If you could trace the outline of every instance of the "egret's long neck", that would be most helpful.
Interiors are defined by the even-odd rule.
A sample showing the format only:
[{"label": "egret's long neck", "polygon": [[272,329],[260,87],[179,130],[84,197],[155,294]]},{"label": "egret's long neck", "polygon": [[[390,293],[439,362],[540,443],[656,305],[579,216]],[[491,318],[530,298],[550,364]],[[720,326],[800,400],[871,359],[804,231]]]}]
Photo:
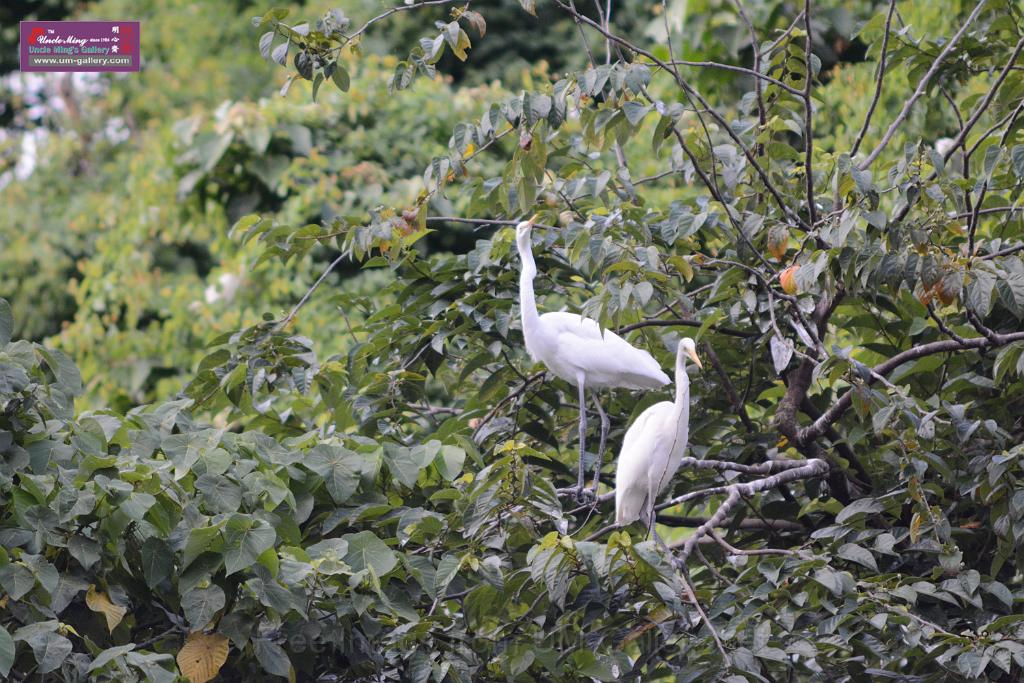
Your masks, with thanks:
[{"label": "egret's long neck", "polygon": [[689,416],[689,408],[690,382],[689,377],[686,371],[686,362],[684,353],[681,350],[677,355],[675,367],[675,388],[674,415],[678,423],[682,423],[688,426]]},{"label": "egret's long neck", "polygon": [[537,270],[530,245],[528,241],[525,245],[518,245],[521,262],[520,291],[520,300],[521,318],[524,334],[529,334],[535,329],[539,319],[535,298],[533,283]]}]

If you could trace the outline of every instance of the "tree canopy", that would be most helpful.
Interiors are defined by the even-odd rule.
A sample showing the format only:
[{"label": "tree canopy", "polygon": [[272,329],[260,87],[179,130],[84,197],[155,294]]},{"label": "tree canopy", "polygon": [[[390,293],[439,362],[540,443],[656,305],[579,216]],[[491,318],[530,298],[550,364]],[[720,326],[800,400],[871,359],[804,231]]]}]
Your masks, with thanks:
[{"label": "tree canopy", "polygon": [[[6,180],[0,341],[0,672],[17,680],[94,680],[533,681],[1014,680],[1024,672],[1024,228],[1024,37],[1020,7],[1006,0],[920,4],[716,0],[616,3],[520,0],[517,6],[429,0],[390,5],[357,2],[332,10],[154,2],[142,27],[146,68],[47,118],[53,154],[26,177]],[[617,528],[608,484],[593,506],[574,500],[577,392],[527,357],[519,319],[514,224],[536,213],[539,308],[575,311],[615,331],[671,369],[677,340],[693,336],[705,369],[693,378],[689,454],[657,509],[668,556],[637,525]],[[613,454],[634,417],[672,392],[607,392]],[[223,36],[193,67],[217,80],[194,79],[181,47],[181,29]],[[129,133],[122,140],[105,128],[117,111]],[[87,12],[129,11],[122,2],[105,0]],[[40,237],[18,234],[37,220]]]}]

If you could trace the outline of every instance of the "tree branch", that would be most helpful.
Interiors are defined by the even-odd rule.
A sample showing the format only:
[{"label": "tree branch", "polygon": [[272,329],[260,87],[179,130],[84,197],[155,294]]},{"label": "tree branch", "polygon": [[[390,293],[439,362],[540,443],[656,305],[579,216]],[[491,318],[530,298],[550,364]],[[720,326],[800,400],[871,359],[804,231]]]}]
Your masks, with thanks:
[{"label": "tree branch", "polygon": [[[703,324],[699,321],[686,319],[676,318],[674,319],[660,319],[644,320],[623,326],[614,330],[619,334],[625,334],[631,331],[647,327],[678,327],[676,326],[699,328]],[[708,329],[715,331],[728,336],[748,339],[761,337],[763,333],[757,332],[747,331],[716,325],[711,325]]]},{"label": "tree branch", "polygon": [[299,311],[308,301],[313,294],[337,265],[349,255],[342,253],[330,263],[320,276],[295,305],[284,319],[278,323],[278,330],[283,330],[294,320]]},{"label": "tree branch", "polygon": [[[994,340],[986,337],[975,337],[959,342],[954,339],[933,342],[910,348],[877,365],[871,369],[872,375],[865,382],[870,385],[876,381],[874,375],[885,376],[904,363],[929,355],[973,349],[978,350],[1001,347],[1013,342],[1024,340],[1024,331],[1002,335],[996,334]],[[837,421],[849,408],[852,402],[852,394],[855,389],[851,387],[814,422],[797,433],[797,440],[801,443],[808,443],[821,436],[827,427]]]},{"label": "tree branch", "polygon": [[725,133],[732,139],[741,150],[749,163],[753,167],[784,215],[788,216],[806,230],[813,229],[800,216],[787,205],[768,175],[751,151],[743,142],[725,118],[711,107],[706,99],[673,69],[671,65],[660,59],[650,52],[608,31],[588,17],[581,14],[561,0],[555,0],[556,4],[599,32],[605,37],[635,53],[645,57],[672,75],[677,84],[688,97],[692,97],[698,101],[702,109],[708,112]]},{"label": "tree branch", "polygon": [[905,120],[914,104],[926,91],[931,80],[938,71],[949,54],[958,43],[985,6],[987,0],[980,0],[960,28],[948,42],[933,63],[931,67],[921,80],[911,97],[904,104],[901,110],[890,126],[877,146],[859,166],[860,171],[866,170],[877,158],[889,143],[899,127]]},{"label": "tree branch", "polygon": [[813,110],[811,96],[813,77],[811,61],[812,39],[811,31],[810,0],[805,0],[804,12],[805,34],[805,81],[802,95],[804,102],[805,176],[809,222],[812,227],[817,223],[817,213],[815,204],[813,170]]},{"label": "tree branch", "polygon": [[825,475],[830,469],[827,463],[822,460],[816,459],[803,462],[800,466],[791,468],[774,475],[750,482],[733,484],[726,487],[727,496],[715,513],[686,540],[678,555],[678,562],[685,562],[701,538],[707,535],[717,526],[721,526],[728,514],[741,500],[742,495],[752,496],[785,483],[801,479],[815,478]]},{"label": "tree branch", "polygon": [[883,82],[886,71],[887,52],[891,29],[891,25],[896,5],[896,0],[890,0],[890,3],[884,33],[876,79],[876,87],[862,126],[851,150],[850,157],[855,157],[866,134],[870,124],[871,119],[879,101],[883,86]]}]

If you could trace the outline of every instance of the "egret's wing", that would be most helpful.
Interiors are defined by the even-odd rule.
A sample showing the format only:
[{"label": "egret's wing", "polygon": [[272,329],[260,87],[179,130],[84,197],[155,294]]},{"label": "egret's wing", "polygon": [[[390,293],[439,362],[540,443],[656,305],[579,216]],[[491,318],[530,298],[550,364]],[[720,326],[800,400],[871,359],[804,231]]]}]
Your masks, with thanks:
[{"label": "egret's wing", "polygon": [[664,456],[660,454],[659,442],[663,441],[659,436],[667,417],[671,414],[673,403],[663,402],[651,406],[641,413],[626,432],[617,462],[616,475],[616,523],[626,524],[640,518],[649,493],[649,475],[651,470]]},{"label": "egret's wing", "polygon": [[571,367],[586,375],[590,387],[617,387],[643,389],[659,388],[669,382],[669,377],[663,372],[655,359],[647,352],[632,346],[615,335],[594,338],[563,331],[556,338],[560,354]]},{"label": "egret's wing", "polygon": [[583,317],[574,313],[560,311],[545,313],[540,318],[543,325],[556,335],[565,333],[578,337],[598,341],[602,340],[602,332],[599,325],[595,320]]}]

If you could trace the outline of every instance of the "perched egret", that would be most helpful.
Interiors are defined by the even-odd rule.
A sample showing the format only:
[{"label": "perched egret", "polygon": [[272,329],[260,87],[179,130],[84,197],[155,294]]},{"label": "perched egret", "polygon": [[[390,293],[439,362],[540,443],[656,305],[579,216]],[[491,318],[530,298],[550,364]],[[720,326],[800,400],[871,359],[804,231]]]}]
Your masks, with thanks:
[{"label": "perched egret", "polygon": [[689,378],[686,371],[686,357],[691,358],[698,368],[702,367],[696,353],[694,340],[687,337],[680,341],[677,349],[675,369],[675,402],[660,402],[644,410],[626,432],[617,465],[615,490],[616,496],[616,523],[622,525],[641,519],[649,529],[653,533],[655,516],[654,507],[657,497],[664,491],[676,472],[687,445],[689,426]]},{"label": "perched egret", "polygon": [[[520,282],[520,303],[522,327],[527,351],[534,360],[541,362],[556,376],[576,386],[579,394],[579,436],[578,497],[582,499],[584,492],[584,465],[586,418],[586,389],[614,388],[647,389],[659,388],[670,381],[650,353],[633,346],[610,330],[602,330],[597,322],[569,312],[551,312],[538,315],[533,285],[537,271],[532,252],[531,233],[535,217],[516,225],[516,240],[522,266]],[[593,396],[601,421],[600,442],[594,472],[593,492],[596,497],[609,422],[598,398]]]}]

